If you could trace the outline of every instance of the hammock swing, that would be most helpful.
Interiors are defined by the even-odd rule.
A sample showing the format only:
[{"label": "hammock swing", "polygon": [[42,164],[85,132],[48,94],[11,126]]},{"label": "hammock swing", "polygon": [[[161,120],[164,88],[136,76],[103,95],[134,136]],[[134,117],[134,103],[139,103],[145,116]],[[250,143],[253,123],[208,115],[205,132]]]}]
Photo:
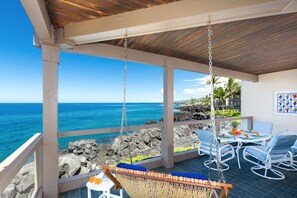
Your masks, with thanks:
[{"label": "hammock swing", "polygon": [[[134,165],[130,166],[120,166],[116,167],[102,166],[105,175],[110,178],[113,182],[116,190],[124,188],[131,198],[171,198],[196,197],[206,198],[217,197],[217,191],[219,191],[219,198],[226,198],[229,190],[232,189],[232,184],[225,183],[225,180],[217,152],[216,157],[218,161],[217,165],[218,181],[219,182],[211,181],[211,171],[209,165],[208,178],[201,178],[201,175],[197,174],[169,174],[159,173],[151,171],[147,171],[145,167],[137,166]],[[121,125],[120,136],[121,138],[126,126],[127,129],[126,102],[126,82],[127,60],[127,34],[125,34],[125,38],[124,47],[125,51],[124,70],[124,96]],[[218,153],[218,141],[216,138],[214,109],[213,88],[213,81],[211,80],[211,117],[210,150],[209,161],[213,160],[212,149],[212,139],[215,143],[216,150]],[[208,44],[209,66],[209,74],[210,80],[213,77],[212,68],[212,45],[211,41],[212,31],[209,23],[208,32]],[[130,161],[132,164],[131,153],[129,146],[128,145]]]}]

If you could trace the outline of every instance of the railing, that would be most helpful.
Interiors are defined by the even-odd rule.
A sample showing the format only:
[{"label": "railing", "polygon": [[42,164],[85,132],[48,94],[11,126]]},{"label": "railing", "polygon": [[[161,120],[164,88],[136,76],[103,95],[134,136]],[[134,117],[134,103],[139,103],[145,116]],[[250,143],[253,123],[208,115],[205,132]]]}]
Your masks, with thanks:
[{"label": "railing", "polygon": [[15,177],[22,168],[33,153],[34,153],[35,168],[34,177],[34,191],[32,197],[41,197],[42,195],[42,176],[41,167],[42,139],[42,135],[41,133],[37,133],[33,136],[13,153],[0,164],[0,196],[9,184]]},{"label": "railing", "polygon": [[[89,176],[95,174],[95,172],[79,175],[67,178],[59,179],[59,192],[63,192],[68,191],[79,188],[84,186],[88,180]],[[121,128],[102,128],[104,129],[85,130],[73,131],[61,132],[57,135],[60,137],[69,137],[78,136],[91,135],[102,134],[106,133],[119,132]],[[243,125],[247,129],[251,129],[253,117],[251,116],[247,116],[245,117],[224,118],[216,119],[216,124],[217,130],[220,130],[220,123],[222,122],[236,120],[241,120]],[[198,157],[197,150],[192,150],[179,153],[174,153],[174,162],[182,161],[196,157]],[[150,168],[154,168],[162,166],[162,161],[161,157],[156,157],[148,160],[145,160],[141,162],[135,163],[137,164],[144,165]],[[163,123],[158,123],[160,124],[155,124],[139,126],[130,126],[124,129],[130,131],[143,129],[158,128],[163,127]],[[195,124],[208,123],[211,121],[209,120],[191,120],[193,121],[188,121],[174,122],[174,126]]]},{"label": "railing", "polygon": [[[106,133],[119,132],[120,130],[119,126],[118,128],[106,128],[90,130],[89,130],[67,131],[58,133],[58,137],[67,137],[76,136],[93,135],[104,134]],[[240,120],[245,120],[248,122],[245,124],[248,130],[251,128],[253,116],[246,116],[244,117],[224,118],[216,119],[215,124],[216,122],[217,130],[220,130],[220,123],[225,121]],[[124,128],[125,130],[130,131],[144,129],[154,128],[163,127],[163,123],[158,123],[160,124],[154,124],[135,126],[131,126]],[[183,125],[195,124],[208,123],[211,121],[209,120],[192,120],[190,121],[186,121],[174,122],[174,126]]]},{"label": "railing", "polygon": [[[0,164],[0,196],[5,189],[18,173],[32,154],[34,153],[35,167],[35,171],[34,178],[35,176],[33,197],[42,197],[42,180],[41,163],[42,155],[41,157],[42,149],[42,134],[37,133]],[[95,173],[90,173],[88,174],[75,176],[71,178],[59,179],[59,186],[60,192],[71,190],[76,188],[83,187],[89,175]],[[82,136],[84,135],[109,133],[114,132],[120,131],[120,128],[105,128],[107,129],[85,130],[77,131],[73,131],[58,133],[58,137]],[[245,120],[244,124],[246,129],[250,129],[252,122],[253,116],[248,116],[246,117],[226,118],[216,119],[216,124],[218,131],[221,122],[227,121],[238,120]],[[175,162],[185,160],[190,158],[197,157],[197,151],[187,151],[187,152],[175,154],[174,159]],[[161,157],[156,157],[156,158],[140,162],[140,164],[144,164],[149,167],[153,168],[162,164]],[[131,126],[126,128],[126,130],[136,130],[154,128],[158,128],[163,127],[163,123],[159,123],[161,124],[157,124],[138,126]],[[194,120],[192,121],[175,122],[174,126],[194,124],[209,123],[209,120]]]},{"label": "railing", "polygon": [[[121,131],[120,130],[119,126],[118,128],[106,128],[90,130],[83,130],[75,131],[61,132],[57,135],[60,137],[69,137],[73,136],[90,135],[95,135],[107,133],[117,132]],[[151,125],[133,126],[125,127],[124,129],[128,131],[131,131],[143,129],[156,128],[161,127],[164,125],[162,124],[151,124]]]},{"label": "railing", "polygon": [[[215,122],[217,130],[220,130],[220,123],[222,122],[236,120],[242,120],[247,122],[245,123],[244,124],[246,129],[251,129],[253,117],[251,116],[243,116],[245,117],[240,117],[224,118],[215,119]],[[190,121],[186,121],[176,122],[175,121],[174,126],[183,125],[195,124],[208,123],[211,121],[209,120],[192,120]]]}]

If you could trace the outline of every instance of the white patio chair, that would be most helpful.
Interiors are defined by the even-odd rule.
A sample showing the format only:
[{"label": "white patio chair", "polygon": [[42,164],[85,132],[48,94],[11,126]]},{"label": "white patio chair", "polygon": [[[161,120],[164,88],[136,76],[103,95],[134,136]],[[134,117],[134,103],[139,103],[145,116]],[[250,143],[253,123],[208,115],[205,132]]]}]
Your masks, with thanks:
[{"label": "white patio chair", "polygon": [[[197,135],[199,140],[198,149],[198,154],[201,155],[210,155],[210,138],[211,132],[207,130],[203,130],[197,129],[195,131]],[[229,169],[229,165],[224,162],[226,162],[234,158],[235,156],[234,148],[229,144],[219,144],[219,147],[218,158],[222,166],[222,170],[225,171]],[[211,167],[211,163],[216,163],[217,166],[218,160],[216,160],[216,151],[215,140],[213,140],[212,147],[212,156],[214,157],[211,161],[207,160],[203,163],[208,169],[210,165],[211,170],[216,170],[217,172],[217,168],[215,168]]]},{"label": "white patio chair", "polygon": [[[293,161],[293,156],[291,152],[288,152],[293,145],[297,138],[297,135],[275,135],[271,140],[267,146],[250,146],[246,147],[243,151],[243,158],[247,161],[252,163],[256,165],[256,166],[251,167],[251,171],[255,174],[262,177],[269,179],[277,180],[281,180],[286,177],[281,172],[277,170],[272,168],[273,165],[278,164],[283,162],[287,162],[292,163]],[[275,177],[267,175],[268,171],[269,170],[277,176]],[[263,170],[264,168],[264,174],[260,174],[260,173],[256,171]],[[249,159],[250,156],[253,159]]]},{"label": "white patio chair", "polygon": [[[289,152],[291,152],[293,156],[294,157],[292,158],[297,157],[297,139],[294,144],[291,148]],[[293,160],[293,164],[297,169],[297,161],[295,160]]]},{"label": "white patio chair", "polygon": [[289,152],[289,155],[292,155],[292,161],[282,162],[274,166],[277,167],[284,170],[289,171],[297,171],[297,161],[293,159],[295,158],[293,157],[297,157],[297,139],[294,144],[290,149],[288,152]]}]

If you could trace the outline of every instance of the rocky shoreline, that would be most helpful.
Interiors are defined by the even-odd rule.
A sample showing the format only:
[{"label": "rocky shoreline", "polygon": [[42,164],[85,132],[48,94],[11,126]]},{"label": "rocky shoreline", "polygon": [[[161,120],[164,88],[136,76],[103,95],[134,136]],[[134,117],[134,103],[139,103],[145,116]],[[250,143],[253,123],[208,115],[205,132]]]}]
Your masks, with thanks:
[{"label": "rocky shoreline", "polygon": [[[85,139],[69,143],[68,149],[61,151],[60,150],[58,163],[59,167],[59,178],[66,178],[76,175],[85,174],[99,169],[101,165],[113,165],[121,160],[127,160],[131,152],[131,157],[142,156],[155,157],[160,155],[161,145],[161,128],[152,128],[150,129],[144,129],[132,132],[132,133],[115,138],[111,144],[99,144],[93,139]],[[7,198],[31,197],[34,190],[34,163],[30,163],[25,165],[15,178],[9,185],[1,196]],[[182,125],[174,127],[174,148],[197,147],[199,141],[194,131],[196,128],[205,129],[209,129],[208,124],[199,124],[197,125]],[[201,120],[209,119],[209,115],[205,112],[209,110],[199,106],[186,106],[179,108],[179,112],[174,115],[174,121]],[[155,124],[163,121],[162,119],[158,121],[150,121],[145,124]]]}]

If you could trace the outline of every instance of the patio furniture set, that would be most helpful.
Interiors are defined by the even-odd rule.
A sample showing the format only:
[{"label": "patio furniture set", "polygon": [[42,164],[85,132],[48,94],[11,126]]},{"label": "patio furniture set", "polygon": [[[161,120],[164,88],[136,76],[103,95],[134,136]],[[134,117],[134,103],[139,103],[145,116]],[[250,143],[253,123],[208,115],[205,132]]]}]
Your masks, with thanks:
[{"label": "patio furniture set", "polygon": [[[209,136],[210,132],[206,130],[199,129],[195,131],[200,141],[198,148],[198,155],[211,155],[217,157],[210,161],[206,160],[204,163],[205,166],[213,170],[217,170],[218,164],[222,166],[224,171],[228,170],[229,166],[226,162],[234,158],[236,153],[237,160],[239,169],[241,169],[239,152],[243,147],[243,158],[247,161],[255,165],[251,169],[252,172],[257,175],[268,179],[281,180],[285,178],[284,174],[280,171],[272,167],[288,171],[297,171],[296,161],[293,160],[297,155],[297,135],[292,133],[285,133],[285,132],[271,136],[272,127],[272,123],[268,122],[254,122],[253,130],[247,131],[241,131],[241,134],[231,134],[226,131],[221,131],[221,133],[217,134],[217,139],[220,143],[218,148],[212,147],[212,153],[210,153],[210,142],[215,140]],[[237,143],[235,147],[233,147],[233,143]]]}]

